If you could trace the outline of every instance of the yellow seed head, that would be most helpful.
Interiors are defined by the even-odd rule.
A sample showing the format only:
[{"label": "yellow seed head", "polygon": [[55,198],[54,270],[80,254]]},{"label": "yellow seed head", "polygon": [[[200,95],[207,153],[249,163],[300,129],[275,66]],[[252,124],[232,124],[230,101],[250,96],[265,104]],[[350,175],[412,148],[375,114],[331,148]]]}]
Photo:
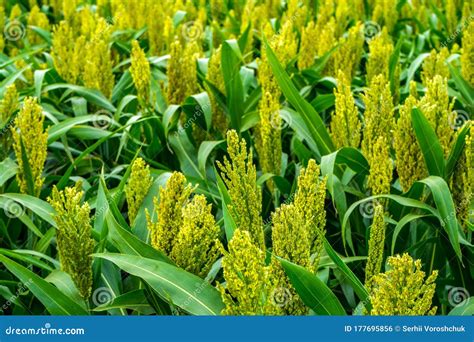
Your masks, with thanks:
[{"label": "yellow seed head", "polygon": [[372,306],[371,315],[433,315],[436,311],[436,307],[432,307],[432,300],[436,286],[435,281],[439,272],[435,271],[425,279],[425,273],[421,269],[421,260],[414,261],[407,253],[401,256],[389,257],[388,260],[389,269],[384,273],[380,273],[372,278],[372,286],[370,290],[370,297]]},{"label": "yellow seed head", "polygon": [[[349,29],[347,36],[342,36],[339,40],[340,47],[333,53],[332,58],[333,64],[332,69],[335,71],[341,70],[347,79],[352,80],[359,65],[360,60],[362,56],[364,43],[363,24],[359,22],[356,25]],[[315,42],[309,42],[312,44]],[[336,72],[336,76],[338,77]]]},{"label": "yellow seed head", "polygon": [[[474,20],[471,19],[467,27],[463,31],[462,43],[461,66],[461,71],[463,78],[473,86],[474,86]],[[472,19],[472,13],[471,16]]]},{"label": "yellow seed head", "polygon": [[78,3],[78,0],[63,0],[62,3],[62,8],[64,16],[65,19],[68,20],[73,19],[74,14],[75,14]]},{"label": "yellow seed head", "polygon": [[312,228],[306,225],[304,212],[300,211],[294,204],[283,204],[281,207],[276,209],[272,216],[272,235],[273,251],[277,257],[281,257],[306,268],[311,270],[311,244]]},{"label": "yellow seed head", "polygon": [[12,145],[11,132],[9,128],[12,125],[13,115],[17,110],[19,106],[19,96],[15,85],[14,83],[9,86],[6,89],[4,97],[0,102],[0,144],[1,148],[0,157],[2,161],[9,153]]},{"label": "yellow seed head", "polygon": [[[46,14],[40,11],[39,7],[35,5],[28,14],[27,21],[28,26],[35,26],[49,31],[49,22]],[[27,37],[29,42],[34,45],[43,41],[33,30],[29,29],[27,33]]]},{"label": "yellow seed head", "polygon": [[448,33],[452,33],[455,32],[457,24],[458,24],[458,20],[456,12],[457,11],[456,6],[456,0],[446,0],[445,5],[445,14],[448,32]]},{"label": "yellow seed head", "polygon": [[94,241],[91,237],[90,208],[88,203],[81,204],[83,195],[80,182],[78,182],[75,187],[68,187],[60,191],[55,186],[48,201],[52,206],[55,211],[54,217],[57,227],[56,235],[61,269],[69,274],[73,280],[83,298],[89,298],[91,294],[92,284],[92,261],[91,254],[93,253]]},{"label": "yellow seed head", "polygon": [[223,164],[218,162],[222,178],[228,189],[230,197],[232,201],[231,211],[238,227],[249,232],[254,243],[263,250],[265,250],[263,225],[263,221],[261,216],[262,206],[262,197],[261,190],[257,184],[256,169],[252,162],[253,156],[252,152],[247,153],[246,143],[244,139],[240,140],[236,131],[231,130],[227,134],[227,149],[229,156],[228,160],[225,156]]},{"label": "yellow seed head", "polygon": [[181,104],[185,99],[187,97],[197,92],[198,90],[196,63],[197,58],[199,54],[199,47],[195,41],[191,42],[185,47],[183,47],[179,40],[177,40],[171,44],[170,58],[168,62],[168,83],[167,96],[169,104]]},{"label": "yellow seed head", "polygon": [[223,272],[226,283],[226,287],[218,286],[225,306],[221,314],[228,315],[269,315],[279,313],[279,308],[272,303],[271,298],[273,288],[269,268],[265,263],[265,255],[263,251],[253,243],[253,240],[248,232],[242,229],[237,229],[228,245],[230,251],[225,254],[222,263]]},{"label": "yellow seed head", "polygon": [[457,216],[463,227],[467,229],[467,222],[473,222],[473,217],[472,204],[474,200],[474,151],[473,134],[474,130],[472,125],[472,121],[468,121],[465,125],[469,125],[470,132],[466,137],[463,153],[457,163],[453,176],[451,187],[454,202],[455,202],[457,210]]},{"label": "yellow seed head", "polygon": [[382,74],[387,80],[389,77],[389,66],[390,58],[393,52],[394,47],[390,37],[386,28],[384,28],[380,34],[375,38],[370,41],[369,46],[369,56],[367,64],[367,83],[370,83],[375,76]]},{"label": "yellow seed head", "polygon": [[301,70],[306,69],[312,66],[314,62],[316,56],[316,52],[314,48],[314,43],[315,39],[318,35],[316,24],[314,21],[311,21],[302,29],[300,48],[298,60],[298,68]]},{"label": "yellow seed head", "polygon": [[[17,180],[20,187],[20,191],[25,194],[29,194],[35,196],[39,196],[44,180],[42,174],[47,154],[47,139],[48,135],[43,126],[44,116],[42,112],[42,108],[37,102],[36,98],[29,97],[24,99],[24,104],[15,120],[15,125],[12,127],[13,145],[19,168],[17,175]],[[28,184],[27,166],[24,164],[23,151],[28,162],[31,176],[31,188]]]},{"label": "yellow seed head", "polygon": [[374,214],[374,218],[370,230],[370,235],[368,245],[368,258],[365,270],[365,280],[366,286],[370,285],[372,277],[380,273],[382,265],[384,248],[385,238],[385,229],[386,229],[384,221],[384,207],[379,204],[375,204]]},{"label": "yellow seed head", "polygon": [[212,207],[211,204],[207,204],[205,196],[201,195],[197,195],[193,197],[192,201],[186,204],[182,211],[182,226],[177,236],[172,250],[170,256],[176,263],[180,267],[203,278],[207,275],[213,265],[217,260],[221,254],[222,246],[219,240],[220,228],[216,223],[214,217],[211,212]]},{"label": "yellow seed head", "polygon": [[457,113],[453,112],[454,99],[450,101],[448,93],[448,88],[447,79],[440,75],[436,75],[431,79],[426,81],[426,94],[420,101],[420,108],[431,124],[437,135],[446,157],[449,153],[454,135],[453,126],[455,122]]},{"label": "yellow seed head", "polygon": [[[208,67],[208,71],[206,77],[206,79],[216,87],[222,94],[226,95],[225,84],[221,68],[221,47],[219,47],[212,55],[209,60]],[[228,122],[227,117],[223,110],[218,103],[216,98],[213,93],[209,88],[208,93],[210,95],[211,105],[213,109],[212,116],[213,125],[219,133],[220,132],[224,137],[228,127]]]},{"label": "yellow seed head", "polygon": [[21,6],[19,4],[15,4],[11,9],[9,18],[10,20],[14,20],[21,16],[22,14]]},{"label": "yellow seed head", "polygon": [[83,76],[83,82],[86,87],[96,89],[102,92],[106,97],[110,97],[114,86],[113,63],[109,45],[110,31],[111,28],[104,18],[99,18],[95,31],[92,35],[91,39],[86,45],[86,49]]},{"label": "yellow seed head", "polygon": [[[0,27],[4,28],[5,26],[5,10],[1,3],[0,5]],[[2,53],[5,47],[5,43],[3,35],[4,34],[0,35],[0,53]]]},{"label": "yellow seed head", "polygon": [[376,0],[375,5],[372,16],[372,19],[387,28],[387,32],[391,33],[398,19],[397,2],[390,0]]},{"label": "yellow seed head", "polygon": [[335,99],[335,111],[331,120],[331,136],[337,148],[348,147],[352,147],[359,148],[361,137],[361,124],[357,108],[351,90],[351,84],[349,80],[343,72],[339,70],[337,75],[338,85],[334,91]]},{"label": "yellow seed head", "polygon": [[390,157],[390,144],[384,136],[379,136],[375,142],[371,150],[371,157],[369,158],[370,172],[368,178],[368,186],[371,190],[373,195],[386,194],[390,194],[390,186],[392,178],[393,167],[391,158]]},{"label": "yellow seed head", "polygon": [[145,53],[140,47],[138,41],[132,41],[131,64],[130,70],[136,88],[139,99],[143,101],[147,101],[149,97],[151,75],[149,62],[146,57]]},{"label": "yellow seed head", "polygon": [[423,65],[422,77],[423,83],[426,83],[436,75],[439,75],[445,78],[449,78],[450,74],[448,67],[445,60],[449,57],[449,50],[445,47],[438,52],[434,48],[428,57],[424,60]]},{"label": "yellow seed head", "polygon": [[[396,154],[396,166],[401,186],[404,192],[408,191],[415,182],[424,178],[427,176],[427,172],[422,153],[420,148],[412,125],[411,114],[412,110],[418,103],[417,99],[411,94],[400,108],[399,115],[394,133],[394,147]],[[415,84],[412,80],[411,86]]]},{"label": "yellow seed head", "polygon": [[[280,176],[282,152],[281,129],[282,120],[280,116],[280,105],[278,99],[268,92],[267,92],[262,95],[259,107],[260,121],[256,131],[257,135],[256,143],[256,147],[263,172],[266,173],[271,173]],[[272,190],[273,184],[269,183]]]},{"label": "yellow seed head", "polygon": [[130,224],[132,225],[138,213],[139,209],[153,182],[153,178],[151,177],[149,167],[142,158],[138,158],[134,160],[132,165],[130,177],[128,181],[127,185],[125,189],[127,202],[128,206],[128,215]]},{"label": "yellow seed head", "polygon": [[384,138],[386,142],[390,146],[391,136],[394,124],[394,108],[390,91],[390,86],[386,78],[382,75],[377,75],[371,82],[368,88],[363,96],[363,100],[366,108],[364,114],[365,126],[363,132],[362,148],[363,152],[370,164],[373,160],[373,151],[377,139],[380,137]]},{"label": "yellow seed head", "polygon": [[319,181],[320,169],[314,159],[310,159],[306,168],[302,169],[298,178],[297,185],[297,189],[294,200],[294,204],[297,210],[303,214],[305,224],[307,227],[311,245],[311,254],[315,254],[315,258],[312,262],[313,267],[316,271],[318,265],[325,234],[326,216],[325,205],[326,187],[327,177]]},{"label": "yellow seed head", "polygon": [[187,203],[194,187],[187,183],[185,176],[179,172],[174,172],[168,180],[165,187],[160,189],[159,197],[154,197],[154,208],[156,219],[155,223],[147,210],[147,226],[150,233],[151,241],[153,247],[169,255],[173,247],[174,241],[183,223],[182,214],[183,206]]}]

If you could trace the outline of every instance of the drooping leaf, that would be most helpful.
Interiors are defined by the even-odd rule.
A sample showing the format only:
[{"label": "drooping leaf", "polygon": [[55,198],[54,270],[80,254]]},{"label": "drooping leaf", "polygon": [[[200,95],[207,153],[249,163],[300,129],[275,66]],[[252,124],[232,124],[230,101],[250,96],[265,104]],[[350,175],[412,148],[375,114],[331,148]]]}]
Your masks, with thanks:
[{"label": "drooping leaf", "polygon": [[208,283],[200,278],[177,267],[164,262],[136,256],[121,254],[104,253],[102,254],[95,254],[95,257],[106,259],[111,261],[123,270],[135,276],[139,277],[149,284],[161,297],[193,315],[219,315],[224,307],[219,292]]}]

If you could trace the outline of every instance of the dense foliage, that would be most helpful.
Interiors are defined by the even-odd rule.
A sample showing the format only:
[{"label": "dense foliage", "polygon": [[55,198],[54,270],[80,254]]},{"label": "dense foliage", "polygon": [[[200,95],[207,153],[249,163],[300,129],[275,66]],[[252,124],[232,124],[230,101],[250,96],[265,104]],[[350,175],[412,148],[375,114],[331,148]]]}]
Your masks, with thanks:
[{"label": "dense foliage", "polygon": [[474,162],[471,114],[474,107],[474,19],[470,0],[285,0],[16,0],[4,0],[0,6],[0,171],[0,293],[3,314],[218,315],[385,315],[474,314],[473,209]]}]

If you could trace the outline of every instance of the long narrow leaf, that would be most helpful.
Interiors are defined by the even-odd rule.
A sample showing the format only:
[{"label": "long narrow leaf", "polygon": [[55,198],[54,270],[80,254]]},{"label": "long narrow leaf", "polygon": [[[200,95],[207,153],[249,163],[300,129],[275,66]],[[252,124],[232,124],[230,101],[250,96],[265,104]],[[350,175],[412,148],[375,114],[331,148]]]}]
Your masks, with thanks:
[{"label": "long narrow leaf", "polygon": [[172,265],[159,261],[136,256],[119,254],[104,253],[94,255],[99,258],[109,260],[125,271],[146,281],[155,291],[168,300],[191,314],[198,315],[219,315],[224,307],[219,292],[207,282],[196,276]]},{"label": "long narrow leaf", "polygon": [[345,311],[335,294],[315,275],[302,267],[283,259],[279,259],[281,264],[292,284],[304,303],[317,314],[322,315],[346,315]]}]

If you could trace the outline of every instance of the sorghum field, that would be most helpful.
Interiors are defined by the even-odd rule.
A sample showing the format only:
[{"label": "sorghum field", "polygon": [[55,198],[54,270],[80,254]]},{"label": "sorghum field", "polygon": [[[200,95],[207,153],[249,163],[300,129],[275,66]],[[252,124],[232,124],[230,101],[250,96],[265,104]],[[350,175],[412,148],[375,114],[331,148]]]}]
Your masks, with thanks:
[{"label": "sorghum field", "polygon": [[472,315],[474,311],[473,205],[474,163],[471,113],[474,107],[474,6],[471,0],[319,0],[161,0],[28,0],[3,0],[0,6],[0,208],[0,293],[4,315]]}]

